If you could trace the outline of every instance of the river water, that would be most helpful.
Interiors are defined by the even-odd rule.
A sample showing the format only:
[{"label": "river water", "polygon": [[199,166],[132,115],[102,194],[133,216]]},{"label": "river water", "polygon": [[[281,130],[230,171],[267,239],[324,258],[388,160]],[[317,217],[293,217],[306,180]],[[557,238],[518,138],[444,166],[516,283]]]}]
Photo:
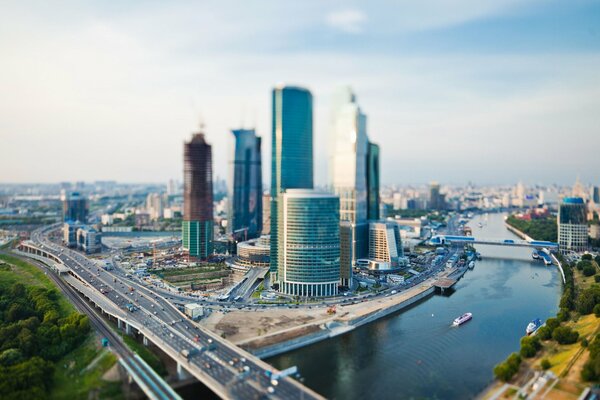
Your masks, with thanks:
[{"label": "river water", "polygon": [[[304,380],[304,384],[330,399],[398,399],[409,398],[465,399],[474,397],[493,380],[493,367],[510,353],[518,350],[520,340],[529,321],[535,318],[546,319],[556,313],[561,290],[560,276],[555,266],[548,267],[531,259],[531,251],[523,248],[478,245],[477,249],[484,258],[456,284],[455,292],[448,296],[434,295],[405,310],[341,336],[268,359],[269,363],[280,369],[296,365]],[[518,239],[504,227],[503,214],[489,214],[476,217],[470,223],[474,236],[487,239]],[[451,327],[451,320],[465,312],[473,312],[473,320],[457,328]],[[478,222],[485,225],[479,229]]]}]

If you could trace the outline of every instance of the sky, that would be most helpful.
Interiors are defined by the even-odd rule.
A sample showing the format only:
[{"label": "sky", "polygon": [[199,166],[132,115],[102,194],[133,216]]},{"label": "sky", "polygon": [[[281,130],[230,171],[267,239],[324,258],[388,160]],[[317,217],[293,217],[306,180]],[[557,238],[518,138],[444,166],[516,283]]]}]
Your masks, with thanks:
[{"label": "sky", "polygon": [[112,180],[123,182],[165,182],[169,179],[182,180],[182,146],[202,122],[213,149],[214,177],[226,178],[231,150],[231,129],[254,126],[263,139],[263,171],[265,182],[270,183],[271,121],[271,89],[278,83],[305,86],[314,95],[314,157],[315,183],[327,184],[327,151],[332,94],[339,85],[352,85],[362,110],[368,115],[368,138],[381,146],[381,176],[383,184],[410,184],[437,181],[448,184],[471,182],[484,184],[537,183],[572,184],[578,175],[583,182],[600,184],[600,1],[528,0],[312,1],[288,2],[273,0],[241,1],[43,1],[0,1],[0,183]]}]

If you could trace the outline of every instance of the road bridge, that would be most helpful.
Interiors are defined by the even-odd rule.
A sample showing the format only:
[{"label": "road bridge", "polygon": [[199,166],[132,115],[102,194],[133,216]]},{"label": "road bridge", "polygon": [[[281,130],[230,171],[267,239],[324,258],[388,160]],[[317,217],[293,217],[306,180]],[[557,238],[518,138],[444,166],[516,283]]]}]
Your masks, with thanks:
[{"label": "road bridge", "polygon": [[[46,235],[51,228],[33,232],[31,242],[22,242],[18,247],[19,251],[48,258],[55,263],[57,259],[69,269],[69,275],[82,284],[76,284],[72,278],[68,278],[80,292],[104,312],[116,320],[119,326],[129,333],[142,335],[144,342],[151,342],[176,361],[181,375],[191,375],[202,382],[221,398],[252,399],[265,397],[285,399],[291,398],[319,399],[323,397],[288,377],[273,380],[272,375],[279,373],[276,369],[224,339],[187,319],[178,309],[160,295],[143,286],[131,281],[125,281],[119,276],[99,268],[96,264],[79,253],[60,246],[48,240]],[[125,311],[129,307],[132,311]]]},{"label": "road bridge", "polygon": [[559,247],[558,243],[548,241],[501,239],[484,239],[471,236],[445,235],[435,235],[428,241],[432,245],[440,246],[447,245],[456,245],[477,244],[490,245],[533,248],[540,250],[545,248],[551,251],[558,251]]}]

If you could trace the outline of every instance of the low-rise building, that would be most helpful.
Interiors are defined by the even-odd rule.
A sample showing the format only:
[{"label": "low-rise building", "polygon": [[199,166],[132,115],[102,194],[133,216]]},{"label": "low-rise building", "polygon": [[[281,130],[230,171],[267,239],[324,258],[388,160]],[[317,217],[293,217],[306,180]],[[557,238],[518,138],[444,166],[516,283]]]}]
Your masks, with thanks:
[{"label": "low-rise building", "polygon": [[204,307],[197,303],[190,303],[185,305],[185,314],[194,320],[200,318],[204,315]]}]

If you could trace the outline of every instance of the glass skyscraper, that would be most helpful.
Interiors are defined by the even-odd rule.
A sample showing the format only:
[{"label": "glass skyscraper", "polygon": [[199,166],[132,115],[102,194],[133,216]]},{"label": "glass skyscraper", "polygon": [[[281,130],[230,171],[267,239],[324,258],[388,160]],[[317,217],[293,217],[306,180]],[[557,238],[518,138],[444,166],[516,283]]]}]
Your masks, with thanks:
[{"label": "glass skyscraper", "polygon": [[366,257],[368,248],[367,201],[367,165],[368,141],[366,125],[367,117],[361,110],[357,103],[355,95],[349,87],[342,87],[334,95],[331,130],[330,151],[330,180],[333,190],[340,198],[341,243],[340,268],[341,285],[352,286],[352,267],[358,258]]},{"label": "glass skyscraper", "polygon": [[279,205],[281,201],[280,196],[284,190],[297,188],[302,189],[313,189],[313,129],[312,96],[309,90],[300,87],[280,86],[272,90],[272,155],[271,178],[271,261],[270,270],[272,283],[277,281],[278,266],[279,232],[278,228],[281,212]]},{"label": "glass skyscraper", "polygon": [[213,234],[213,198],[212,175],[212,152],[211,147],[206,141],[204,135],[202,132],[193,135],[192,139],[184,145],[184,213],[182,225],[182,246],[192,259],[205,259],[212,254]]},{"label": "glass skyscraper", "polygon": [[278,261],[278,272],[279,290],[283,293],[305,297],[316,297],[336,295],[340,277],[340,251],[339,200],[337,196],[312,190],[298,189],[289,189],[279,196],[280,218],[278,229],[279,244]]},{"label": "glass skyscraper", "polygon": [[230,162],[230,176],[228,180],[229,216],[227,229],[229,233],[238,234],[242,240],[258,237],[262,229],[262,175],[261,152],[261,138],[257,137],[254,130],[238,129],[240,130],[231,130],[235,140],[233,158]]},{"label": "glass skyscraper", "polygon": [[380,170],[379,149],[379,145],[370,142],[368,143],[367,164],[367,209],[368,207],[367,216],[368,220],[377,220],[380,218],[379,211],[380,196],[379,192],[380,182]]}]

